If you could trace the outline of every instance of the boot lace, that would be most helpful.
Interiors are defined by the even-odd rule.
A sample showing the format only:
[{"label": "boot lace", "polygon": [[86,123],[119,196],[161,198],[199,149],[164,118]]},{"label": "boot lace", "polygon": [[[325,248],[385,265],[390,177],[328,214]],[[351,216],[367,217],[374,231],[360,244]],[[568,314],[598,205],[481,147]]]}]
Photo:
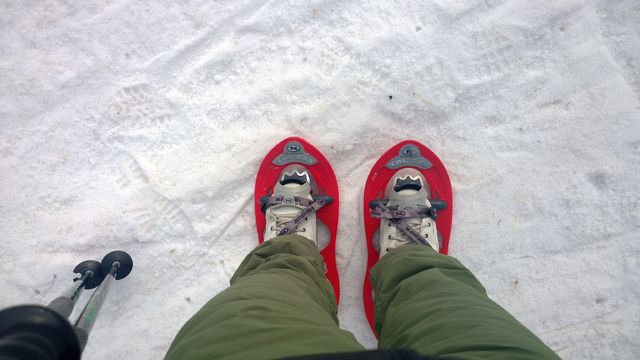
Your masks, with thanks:
[{"label": "boot lace", "polygon": [[[422,218],[406,218],[408,224],[411,228],[413,230],[422,236],[426,239],[428,236],[428,234],[422,234],[421,232],[422,222]],[[388,235],[388,240],[395,240],[402,243],[411,243],[415,242],[405,235],[400,229],[396,229],[396,236]],[[395,226],[394,222],[388,221],[389,226]]]},{"label": "boot lace", "polygon": [[[271,227],[272,232],[275,230],[277,234],[283,229],[285,224],[290,221],[294,219],[298,214],[297,213],[287,214],[282,214],[272,213],[275,221],[275,225]],[[292,231],[295,234],[306,232],[306,228],[302,226],[302,229],[296,228]],[[309,218],[305,218],[306,221]]]}]

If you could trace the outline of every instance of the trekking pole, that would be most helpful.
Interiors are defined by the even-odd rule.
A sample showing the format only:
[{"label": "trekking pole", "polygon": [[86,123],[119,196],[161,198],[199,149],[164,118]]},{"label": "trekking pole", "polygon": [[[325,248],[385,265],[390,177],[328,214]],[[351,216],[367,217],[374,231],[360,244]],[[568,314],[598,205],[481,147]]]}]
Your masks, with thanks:
[{"label": "trekking pole", "polygon": [[77,265],[74,269],[74,273],[80,274],[79,278],[74,279],[74,281],[80,281],[80,284],[75,284],[66,291],[60,296],[56,298],[46,306],[56,311],[61,315],[66,318],[70,316],[77,301],[80,296],[85,289],[89,290],[95,288],[101,284],[104,278],[101,270],[101,266],[100,262],[93,260],[86,260]]},{"label": "trekking pole", "polygon": [[114,251],[107,254],[103,259],[101,263],[101,270],[105,277],[103,281],[93,294],[83,310],[75,325],[75,330],[80,346],[80,351],[83,351],[87,343],[88,337],[95,323],[98,314],[105,300],[112,282],[118,280],[125,278],[131,271],[133,266],[133,262],[130,256],[126,253],[122,251]]},{"label": "trekking pole", "polygon": [[73,328],[67,319],[71,313],[77,300],[85,288],[92,289],[100,285],[104,278],[100,262],[88,260],[80,263],[74,268],[74,272],[81,275],[73,281],[80,280],[80,284],[75,284],[61,295],[52,301],[47,306],[39,305],[25,305],[13,307],[0,312],[0,359],[22,359],[47,360],[75,360],[80,359],[81,349],[76,335]]}]

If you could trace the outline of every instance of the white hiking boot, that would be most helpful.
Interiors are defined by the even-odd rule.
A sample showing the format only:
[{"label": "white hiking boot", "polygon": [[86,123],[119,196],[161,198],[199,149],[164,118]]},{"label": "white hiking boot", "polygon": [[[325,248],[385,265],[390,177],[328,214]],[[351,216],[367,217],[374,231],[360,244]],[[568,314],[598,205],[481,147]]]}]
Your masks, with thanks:
[{"label": "white hiking boot", "polygon": [[[278,236],[287,223],[295,218],[308,206],[302,202],[306,199],[313,201],[311,194],[312,189],[311,184],[312,180],[307,169],[300,165],[294,165],[284,169],[275,185],[271,199],[279,198],[278,203],[270,205],[265,212],[266,225],[264,235],[264,240],[267,241]],[[316,220],[316,216],[315,212],[310,212],[288,234],[295,234],[303,236],[315,243],[317,247]]]},{"label": "white hiking boot", "polygon": [[[385,206],[391,210],[423,210],[431,208],[431,204],[429,200],[429,191],[428,184],[422,174],[418,171],[412,168],[403,168],[394,174],[388,184],[385,192],[385,196],[388,200]],[[393,219],[382,218],[380,228],[380,258],[388,252],[402,245],[416,242],[399,229]],[[419,216],[415,217],[407,217],[400,219],[424,239],[423,243],[428,243],[434,250],[439,251],[440,247],[435,221],[432,217],[426,216]]]}]

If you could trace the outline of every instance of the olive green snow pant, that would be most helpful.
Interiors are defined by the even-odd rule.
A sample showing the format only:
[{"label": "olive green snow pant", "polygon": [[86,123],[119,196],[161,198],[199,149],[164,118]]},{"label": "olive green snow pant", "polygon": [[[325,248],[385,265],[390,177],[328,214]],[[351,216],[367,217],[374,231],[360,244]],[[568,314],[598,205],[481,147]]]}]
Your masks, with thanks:
[{"label": "olive green snow pant", "polygon": [[[302,355],[357,351],[364,349],[350,333],[338,327],[336,302],[332,286],[323,273],[323,260],[313,243],[298,235],[289,235],[270,240],[259,246],[246,257],[232,278],[230,287],[213,298],[186,323],[175,338],[166,356],[165,360],[228,359],[268,359]],[[371,271],[373,285],[375,290],[375,323],[380,349],[397,348],[411,348],[421,354],[462,359],[558,359],[556,355],[532,333],[486,295],[485,290],[472,273],[454,258],[438,254],[429,247],[417,245],[406,245],[393,250],[383,257]]]}]

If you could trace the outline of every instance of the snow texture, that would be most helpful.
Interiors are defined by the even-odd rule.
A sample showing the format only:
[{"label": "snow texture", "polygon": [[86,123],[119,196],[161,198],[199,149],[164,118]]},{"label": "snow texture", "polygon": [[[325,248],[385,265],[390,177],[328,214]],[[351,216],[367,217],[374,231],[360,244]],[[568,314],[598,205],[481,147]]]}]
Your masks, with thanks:
[{"label": "snow texture", "polygon": [[521,0],[276,1],[256,0],[105,1],[21,0],[0,3],[0,202],[1,307],[27,302],[46,303],[69,285],[74,264],[88,258],[101,259],[110,249],[127,250],[136,263],[131,277],[115,284],[88,343],[85,359],[160,359],[182,324],[213,296],[222,290],[243,258],[257,243],[252,202],[255,171],[267,150],[290,134],[304,137],[325,153],[339,176],[341,211],[337,247],[342,289],[339,319],[366,347],[376,347],[360,305],[365,255],[361,202],[364,181],[377,156],[400,140],[413,137],[440,155],[452,178],[455,206],[451,253],[475,272],[492,297],[566,359],[602,358],[635,359],[640,353],[640,194],[640,3],[635,0],[575,0],[536,2]]}]

